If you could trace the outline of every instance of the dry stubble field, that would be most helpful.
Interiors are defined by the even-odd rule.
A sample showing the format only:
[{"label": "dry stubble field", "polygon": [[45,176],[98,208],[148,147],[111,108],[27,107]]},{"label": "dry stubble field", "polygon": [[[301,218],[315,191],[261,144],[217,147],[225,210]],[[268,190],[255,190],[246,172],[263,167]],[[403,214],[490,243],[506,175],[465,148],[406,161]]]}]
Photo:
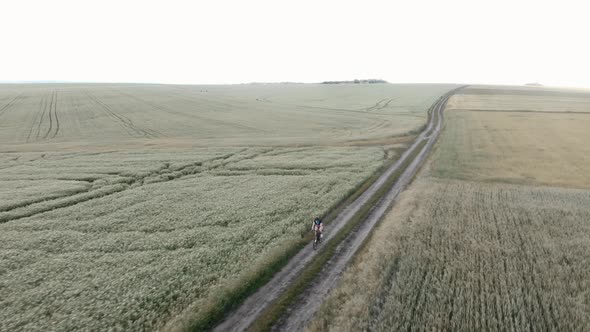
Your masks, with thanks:
[{"label": "dry stubble field", "polygon": [[0,331],[158,330],[182,329],[203,324],[263,275],[271,267],[302,242],[301,233],[313,215],[325,213],[380,168],[386,160],[394,159],[427,119],[426,109],[453,85],[273,85],[193,86],[99,84],[55,84],[51,85],[0,85]]},{"label": "dry stubble field", "polygon": [[465,90],[450,100],[446,113],[446,127],[430,160],[387,217],[383,220],[310,326],[311,331],[406,330],[497,331],[590,331],[590,144],[590,94],[582,95],[577,90],[574,103],[569,92],[541,89],[477,87]]}]

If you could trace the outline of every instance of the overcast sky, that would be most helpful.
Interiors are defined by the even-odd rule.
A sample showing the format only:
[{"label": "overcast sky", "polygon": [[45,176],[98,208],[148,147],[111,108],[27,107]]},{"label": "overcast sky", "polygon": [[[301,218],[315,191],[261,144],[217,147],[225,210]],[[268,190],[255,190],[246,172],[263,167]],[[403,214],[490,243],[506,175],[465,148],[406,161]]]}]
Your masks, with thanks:
[{"label": "overcast sky", "polygon": [[0,4],[0,81],[62,80],[69,81],[192,83],[225,83],[293,81],[308,82],[362,78],[382,78],[392,82],[438,82],[516,84],[535,82],[551,85],[590,87],[590,11],[584,1],[517,1],[459,1],[455,0],[433,1],[406,0],[402,1],[303,1],[258,0],[160,1],[59,1],[4,0]]}]

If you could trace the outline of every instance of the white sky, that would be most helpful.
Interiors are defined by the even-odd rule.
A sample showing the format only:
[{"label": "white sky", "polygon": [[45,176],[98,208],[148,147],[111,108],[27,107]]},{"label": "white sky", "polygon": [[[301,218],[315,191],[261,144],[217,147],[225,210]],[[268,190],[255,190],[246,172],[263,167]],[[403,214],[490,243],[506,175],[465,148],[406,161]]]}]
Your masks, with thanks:
[{"label": "white sky", "polygon": [[297,0],[293,1],[227,0],[192,1],[61,1],[1,0],[0,5],[0,81],[58,80],[77,81],[189,83],[226,83],[291,81],[308,82],[361,78],[382,78],[392,82],[437,82],[519,84],[537,81],[547,85],[577,86],[590,87],[590,11],[584,1],[541,1],[496,0],[487,2],[454,0],[428,1],[345,1]]}]

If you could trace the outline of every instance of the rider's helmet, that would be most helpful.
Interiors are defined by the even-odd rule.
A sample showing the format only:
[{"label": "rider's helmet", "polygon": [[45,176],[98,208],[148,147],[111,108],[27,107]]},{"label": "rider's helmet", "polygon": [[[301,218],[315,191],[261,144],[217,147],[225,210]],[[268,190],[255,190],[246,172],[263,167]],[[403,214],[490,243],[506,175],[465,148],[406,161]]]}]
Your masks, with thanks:
[{"label": "rider's helmet", "polygon": [[318,225],[321,223],[321,218],[320,220],[319,216],[316,216],[314,220],[314,222],[317,226]]}]

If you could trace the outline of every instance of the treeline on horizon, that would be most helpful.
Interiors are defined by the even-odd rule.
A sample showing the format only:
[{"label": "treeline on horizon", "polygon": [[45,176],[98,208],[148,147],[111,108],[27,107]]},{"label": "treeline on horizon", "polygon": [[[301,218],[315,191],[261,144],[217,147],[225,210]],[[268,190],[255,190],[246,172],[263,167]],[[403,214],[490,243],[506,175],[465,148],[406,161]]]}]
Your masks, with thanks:
[{"label": "treeline on horizon", "polygon": [[355,84],[367,84],[384,83],[388,83],[387,81],[380,79],[364,79],[360,80],[358,79],[354,79],[356,80],[342,81],[325,81],[321,83],[324,84],[344,84],[348,83]]}]

